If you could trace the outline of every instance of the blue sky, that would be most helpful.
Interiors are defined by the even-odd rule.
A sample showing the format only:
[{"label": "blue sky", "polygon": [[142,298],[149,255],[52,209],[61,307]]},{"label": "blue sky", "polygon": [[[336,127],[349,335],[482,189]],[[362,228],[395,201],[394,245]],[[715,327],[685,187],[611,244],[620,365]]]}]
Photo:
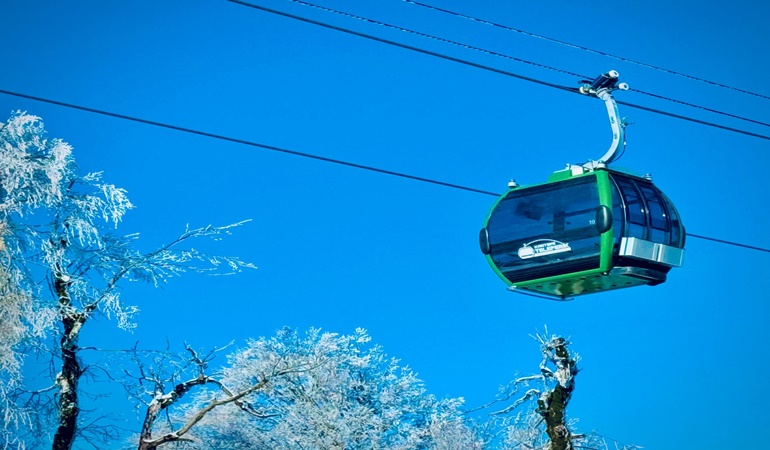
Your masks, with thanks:
[{"label": "blue sky", "polygon": [[[137,207],[122,224],[123,233],[140,232],[147,250],[172,238],[185,228],[253,219],[226,240],[205,248],[251,261],[260,268],[231,277],[186,276],[160,289],[130,285],[122,298],[141,307],[138,330],[130,336],[105,323],[88,324],[82,345],[164,347],[166,338],[206,348],[273,333],[284,325],[346,333],[363,326],[388,353],[414,368],[436,396],[464,396],[471,407],[487,401],[513,374],[537,371],[540,353],[529,335],[543,327],[571,338],[584,360],[569,415],[580,418],[580,426],[648,449],[755,447],[770,416],[763,384],[770,362],[761,355],[768,319],[767,292],[759,289],[770,277],[769,254],[693,239],[688,240],[685,267],[672,271],[665,285],[612,292],[560,304],[510,294],[487,265],[477,246],[477,232],[494,198],[145,125],[0,94],[0,111],[25,110],[44,119],[49,135],[71,142],[82,171],[104,171],[105,179],[126,189]],[[599,101],[221,1],[58,2],[7,0],[0,5],[0,88],[501,193],[511,177],[524,184],[542,182],[556,169],[603,155],[611,140],[605,111]],[[435,0],[432,4],[599,50],[769,95],[767,6],[744,0],[719,8],[695,1],[629,1],[595,7],[568,1],[512,2]],[[676,204],[689,232],[769,248],[766,173],[770,160],[768,141],[620,106],[634,124],[628,129],[628,151],[616,165],[648,173]],[[397,0],[348,1],[318,0],[319,4],[591,76],[615,68],[631,87],[767,122],[769,101],[431,11]],[[575,77],[431,41],[280,0],[254,0],[270,7],[558,84],[577,86]],[[768,135],[768,128],[713,115],[625,91],[618,99]]]}]

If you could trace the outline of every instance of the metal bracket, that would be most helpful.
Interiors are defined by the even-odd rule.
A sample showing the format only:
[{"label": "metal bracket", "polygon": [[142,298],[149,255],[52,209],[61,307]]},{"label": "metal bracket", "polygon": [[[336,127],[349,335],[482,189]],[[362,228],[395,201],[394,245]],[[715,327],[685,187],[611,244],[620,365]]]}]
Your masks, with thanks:
[{"label": "metal bracket", "polygon": [[579,90],[581,94],[594,96],[604,101],[606,106],[613,135],[612,142],[608,151],[598,161],[590,161],[582,166],[589,171],[600,167],[604,167],[619,157],[617,152],[622,142],[625,147],[625,127],[626,125],[620,117],[617,105],[612,95],[612,91],[617,90],[628,90],[629,86],[625,83],[618,83],[619,74],[615,69],[604,74],[600,75],[593,81],[584,81]]}]

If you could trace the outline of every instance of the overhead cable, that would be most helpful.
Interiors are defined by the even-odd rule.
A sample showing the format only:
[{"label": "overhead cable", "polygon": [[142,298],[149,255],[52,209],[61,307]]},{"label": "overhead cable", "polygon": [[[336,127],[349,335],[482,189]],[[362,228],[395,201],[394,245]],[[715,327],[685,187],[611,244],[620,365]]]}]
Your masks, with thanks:
[{"label": "overhead cable", "polygon": [[497,196],[498,194],[488,191],[407,174],[322,156],[278,147],[212,133],[165,123],[78,105],[26,94],[0,89],[0,93],[13,96],[42,102],[116,118],[164,128],[225,141],[256,147],[271,151],[289,154],[297,156],[319,160],[327,162],[385,174],[443,186],[488,195]]},{"label": "overhead cable", "polygon": [[[360,37],[413,51],[469,66],[485,70],[557,89],[582,95],[577,88],[568,87],[486,65],[460,58],[387,39],[308,18],[254,4],[241,0],[226,0],[230,2],[277,15],[312,24]],[[766,140],[770,140],[769,136],[690,117],[683,115],[668,112],[653,108],[626,102],[617,102],[629,107],[720,129]]]},{"label": "overhead cable", "polygon": [[289,1],[304,6],[339,15],[357,20],[411,34],[436,41],[453,45],[498,57],[511,60],[541,68],[576,77],[588,78],[587,76],[528,60],[459,42],[395,25],[389,24],[384,22],[323,6],[311,3],[301,0],[287,0]]},{"label": "overhead cable", "polygon": [[756,124],[768,127],[770,127],[770,123],[765,122],[731,113],[729,113],[703,106],[660,95],[637,89],[630,88],[629,91],[637,93],[655,98],[698,109],[732,118]]},{"label": "overhead cable", "polygon": [[[287,0],[289,1],[304,6],[383,27],[392,29],[439,42],[452,45],[492,56],[517,62],[560,73],[583,79],[593,79],[593,77],[548,65],[524,59],[507,54],[448,39],[380,21],[308,2],[301,0]],[[638,89],[632,88],[628,90],[634,92],[654,98],[675,103],[681,105],[740,120],[764,126],[770,127],[770,123],[757,120],[676,99]]]},{"label": "overhead cable", "polygon": [[596,54],[659,71],[673,75],[735,91],[745,94],[770,100],[770,96],[754,92],[695,76],[631,59],[579,45],[556,39],[501,24],[430,5],[412,0],[404,0],[405,2],[472,21],[537,38],[569,47]]},{"label": "overhead cable", "polygon": [[323,22],[310,19],[273,9],[239,0],[227,0],[227,1],[274,14],[316,25],[360,37],[391,45],[432,56],[466,65],[505,75],[542,85],[566,91],[577,92],[577,88],[572,88],[530,77],[514,73],[444,54],[382,38],[372,35],[337,26]]},{"label": "overhead cable", "polygon": [[685,234],[689,237],[710,241],[718,243],[731,245],[753,250],[761,251],[770,253],[770,249],[744,244],[724,240],[705,236],[691,233],[689,232]]},{"label": "overhead cable", "polygon": [[[132,116],[107,111],[66,102],[0,89],[1,94],[32,100],[64,107],[158,127],[210,138],[249,146],[271,151],[298,156],[359,169],[446,187],[496,197],[500,197],[498,193],[461,185],[384,169],[337,159],[279,147],[194,129]],[[762,252],[770,253],[770,248],[766,248],[720,239],[695,234],[687,233],[687,237],[691,237]]]}]

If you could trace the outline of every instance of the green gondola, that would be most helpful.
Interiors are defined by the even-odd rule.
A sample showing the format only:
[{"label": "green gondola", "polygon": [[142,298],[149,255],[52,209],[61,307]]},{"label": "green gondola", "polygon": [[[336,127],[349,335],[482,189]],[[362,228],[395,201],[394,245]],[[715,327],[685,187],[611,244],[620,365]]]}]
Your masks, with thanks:
[{"label": "green gondola", "polygon": [[524,187],[511,183],[509,190],[496,201],[484,222],[480,235],[481,249],[491,267],[514,291],[560,299],[586,294],[642,285],[656,285],[664,282],[671,268],[681,266],[684,256],[685,232],[681,219],[672,202],[654,185],[649,177],[641,177],[609,169],[606,165],[613,160],[619,143],[623,142],[623,125],[617,118],[617,108],[609,92],[617,87],[617,72],[610,72],[584,87],[586,93],[596,94],[607,103],[613,130],[613,146],[601,160],[580,166],[570,165],[564,170],[555,172],[546,183]]}]

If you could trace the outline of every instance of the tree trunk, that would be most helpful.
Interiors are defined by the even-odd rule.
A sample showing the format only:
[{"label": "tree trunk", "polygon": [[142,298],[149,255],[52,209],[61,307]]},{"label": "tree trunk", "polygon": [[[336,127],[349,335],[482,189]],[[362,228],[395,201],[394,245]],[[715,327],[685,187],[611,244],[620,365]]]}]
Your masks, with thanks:
[{"label": "tree trunk", "polygon": [[85,320],[85,315],[81,313],[69,312],[70,299],[67,289],[67,282],[57,275],[54,283],[59,299],[63,328],[63,333],[60,343],[62,362],[62,369],[57,378],[57,383],[59,387],[59,424],[53,440],[52,450],[70,450],[75,438],[79,413],[78,385],[82,372],[81,366],[78,357],[78,339],[79,333]]},{"label": "tree trunk", "polygon": [[572,436],[566,421],[566,409],[575,386],[574,378],[578,371],[575,360],[571,358],[567,349],[568,342],[562,338],[554,336],[546,345],[547,357],[556,365],[557,371],[553,375],[558,383],[553,389],[544,393],[538,401],[538,411],[546,423],[546,430],[551,442],[550,450],[574,450],[571,440]]},{"label": "tree trunk", "polygon": [[566,423],[565,409],[572,391],[559,385],[551,391],[546,394],[547,399],[538,401],[543,406],[547,406],[540,412],[546,423],[546,431],[551,442],[551,450],[572,450],[571,435]]}]

